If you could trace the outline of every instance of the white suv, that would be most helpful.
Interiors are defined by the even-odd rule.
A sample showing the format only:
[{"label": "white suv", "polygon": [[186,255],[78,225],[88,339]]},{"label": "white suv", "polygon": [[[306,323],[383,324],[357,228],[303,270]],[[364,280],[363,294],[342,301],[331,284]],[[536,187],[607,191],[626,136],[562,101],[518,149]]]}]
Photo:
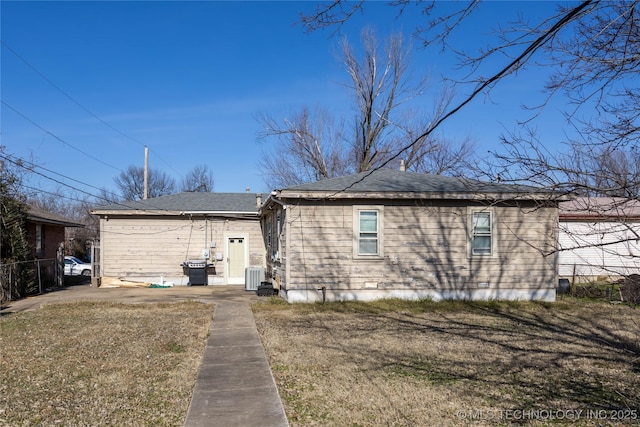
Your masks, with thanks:
[{"label": "white suv", "polygon": [[72,256],[65,256],[64,275],[69,276],[84,276],[88,277],[91,276],[91,264],[85,263],[77,258]]}]

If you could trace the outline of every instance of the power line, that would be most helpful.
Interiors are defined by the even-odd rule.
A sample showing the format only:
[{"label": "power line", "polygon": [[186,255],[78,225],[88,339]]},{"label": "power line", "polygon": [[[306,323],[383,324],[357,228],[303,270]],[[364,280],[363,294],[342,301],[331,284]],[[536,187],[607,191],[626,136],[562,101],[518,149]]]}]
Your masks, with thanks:
[{"label": "power line", "polygon": [[399,149],[397,153],[391,156],[385,161],[377,167],[371,169],[358,180],[325,198],[331,198],[340,193],[345,192],[357,184],[363,181],[377,170],[383,168],[393,161],[397,159],[408,150],[430,135],[452,116],[462,109],[486,89],[490,87],[510,73],[518,69],[537,51],[547,44],[561,28],[569,23],[577,16],[583,13],[585,9],[592,4],[595,0],[584,0],[582,3],[570,10],[564,15],[550,28],[546,30],[527,46],[518,56],[492,76],[478,83],[472,92],[464,98],[461,102],[441,116],[435,123],[428,128],[407,145]]},{"label": "power line", "polygon": [[110,201],[104,197],[98,196],[83,190],[75,187],[39,172],[31,169],[29,169],[20,162],[16,161],[11,158],[3,156],[0,156],[1,157],[19,167],[21,167],[29,170],[30,172],[43,177],[64,186],[89,196],[108,201]]},{"label": "power line", "polygon": [[[111,235],[157,235],[166,233],[170,233],[174,231],[182,229],[190,226],[193,227],[193,223],[189,221],[189,223],[178,226],[171,228],[155,231],[151,232],[146,230],[143,230],[139,232],[133,232],[128,230],[119,232],[111,230],[101,230],[100,233],[104,235],[108,234]],[[70,200],[81,203],[86,203],[86,200],[84,200],[64,195],[48,191],[22,184],[21,187],[35,191],[41,193],[47,194],[65,199]],[[202,225],[198,230],[203,230],[204,228]],[[91,224],[85,224],[85,226],[91,226]]]},{"label": "power line", "polygon": [[1,44],[26,65],[30,68],[38,75],[68,99],[79,107],[84,111],[109,128],[117,133],[130,140],[144,146],[145,144],[126,134],[116,128],[95,114],[72,97],[63,90],[20,55],[4,41],[0,41]]},{"label": "power line", "polygon": [[[4,159],[19,167],[27,170],[30,172],[52,181],[63,186],[97,199],[105,201],[111,204],[122,206],[128,209],[140,209],[140,207],[131,204],[127,204],[127,201],[123,202],[115,201],[106,198],[100,195],[96,195],[83,190],[56,179],[45,174],[29,168],[23,164],[26,163],[33,164],[21,158],[17,158],[13,156],[4,156],[0,155],[0,158]],[[168,210],[166,209],[150,205],[148,207],[161,211]],[[90,187],[97,188],[90,185],[74,179],[71,180]],[[51,172],[61,176],[65,176],[52,171]],[[42,169],[46,169],[35,165]],[[109,192],[111,194],[115,194],[110,192]]]},{"label": "power line", "polygon": [[83,203],[87,201],[85,200],[84,200],[65,195],[44,190],[40,188],[38,188],[23,184],[20,185],[20,187],[35,191],[39,193],[43,193],[58,197],[65,199]]},{"label": "power line", "polygon": [[[31,162],[21,158],[15,156],[9,155],[0,155],[0,157],[15,164],[19,164],[12,159],[17,159],[21,163],[29,164],[31,168],[38,168],[61,177],[88,187],[95,189],[99,191],[105,191],[103,189],[81,181],[67,176]],[[117,196],[117,194],[112,192],[106,192],[114,196]]]},{"label": "power line", "polygon": [[[0,39],[0,43],[16,57],[32,70],[39,76],[72,102],[84,111],[110,129],[129,140],[134,142],[144,147],[148,146],[147,145],[116,128],[112,125],[98,116],[67,93],[61,88],[18,53],[4,41]],[[163,159],[153,150],[150,150],[154,152],[155,156],[177,174],[182,175],[177,171],[167,162]]]},{"label": "power line", "polygon": [[72,144],[64,140],[43,127],[21,112],[7,103],[3,100],[0,100],[1,103],[10,109],[33,125],[41,130],[59,141],[67,146],[100,163],[104,165],[119,171],[124,172],[123,170],[117,167],[107,163],[96,157],[91,155],[76,147]]}]

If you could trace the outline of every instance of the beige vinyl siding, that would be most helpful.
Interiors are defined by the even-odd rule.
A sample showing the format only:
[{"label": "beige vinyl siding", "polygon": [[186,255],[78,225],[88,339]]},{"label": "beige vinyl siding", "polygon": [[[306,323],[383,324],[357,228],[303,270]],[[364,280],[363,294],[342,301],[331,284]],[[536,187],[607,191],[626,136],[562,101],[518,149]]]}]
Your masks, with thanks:
[{"label": "beige vinyl siding", "polygon": [[[224,236],[236,233],[249,237],[249,265],[264,266],[264,248],[258,219],[210,218],[178,216],[174,217],[160,216],[109,216],[108,220],[103,217],[100,222],[102,251],[101,258],[103,275],[109,277],[125,277],[129,278],[155,276],[175,277],[184,275],[180,263],[190,259],[202,259],[202,249],[210,250],[210,262],[215,263],[216,269],[216,277],[224,277],[226,261]],[[222,253],[223,261],[214,261],[217,253]],[[209,247],[214,241],[216,248]]]},{"label": "beige vinyl siding", "polygon": [[[522,207],[514,206],[492,206],[495,255],[490,257],[470,257],[470,215],[475,207],[463,202],[440,202],[368,200],[324,202],[321,206],[305,202],[287,207],[288,257],[289,268],[288,289],[316,289],[324,285],[333,289],[362,289],[371,288],[386,289],[419,288],[460,289],[477,288],[480,283],[489,283],[490,288],[554,288],[556,280],[556,259],[552,252],[555,240],[557,213],[555,208],[537,208],[531,203]],[[384,259],[372,260],[353,258],[353,205],[371,206],[376,204],[384,205]]]}]

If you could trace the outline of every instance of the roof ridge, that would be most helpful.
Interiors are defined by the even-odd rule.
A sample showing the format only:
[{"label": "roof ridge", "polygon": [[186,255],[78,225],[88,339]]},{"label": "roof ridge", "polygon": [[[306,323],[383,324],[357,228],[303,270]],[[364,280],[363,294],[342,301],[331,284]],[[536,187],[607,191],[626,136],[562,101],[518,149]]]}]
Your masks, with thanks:
[{"label": "roof ridge", "polygon": [[339,177],[293,186],[279,190],[292,192],[301,191],[317,191],[341,193],[358,192],[407,192],[411,193],[422,192],[452,192],[465,193],[474,192],[497,193],[522,193],[543,192],[550,191],[541,188],[519,184],[510,184],[480,181],[472,178],[420,173],[408,171],[400,171],[392,169],[377,169]]},{"label": "roof ridge", "polygon": [[211,212],[215,211],[226,212],[258,212],[258,207],[256,201],[257,196],[264,196],[265,193],[241,192],[232,193],[230,192],[181,192],[168,195],[141,200],[131,201],[106,205],[98,206],[92,209],[92,211],[102,211],[106,210],[117,211],[129,211],[133,210],[154,211],[176,211],[180,212],[189,211],[196,211]]}]

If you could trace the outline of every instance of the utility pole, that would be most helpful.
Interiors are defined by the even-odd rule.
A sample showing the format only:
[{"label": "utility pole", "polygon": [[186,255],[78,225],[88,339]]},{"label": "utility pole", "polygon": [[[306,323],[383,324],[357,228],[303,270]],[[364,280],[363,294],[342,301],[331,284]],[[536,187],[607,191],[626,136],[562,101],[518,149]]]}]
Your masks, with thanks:
[{"label": "utility pole", "polygon": [[145,201],[148,197],[148,148],[145,144],[144,149],[144,194],[143,198]]}]

